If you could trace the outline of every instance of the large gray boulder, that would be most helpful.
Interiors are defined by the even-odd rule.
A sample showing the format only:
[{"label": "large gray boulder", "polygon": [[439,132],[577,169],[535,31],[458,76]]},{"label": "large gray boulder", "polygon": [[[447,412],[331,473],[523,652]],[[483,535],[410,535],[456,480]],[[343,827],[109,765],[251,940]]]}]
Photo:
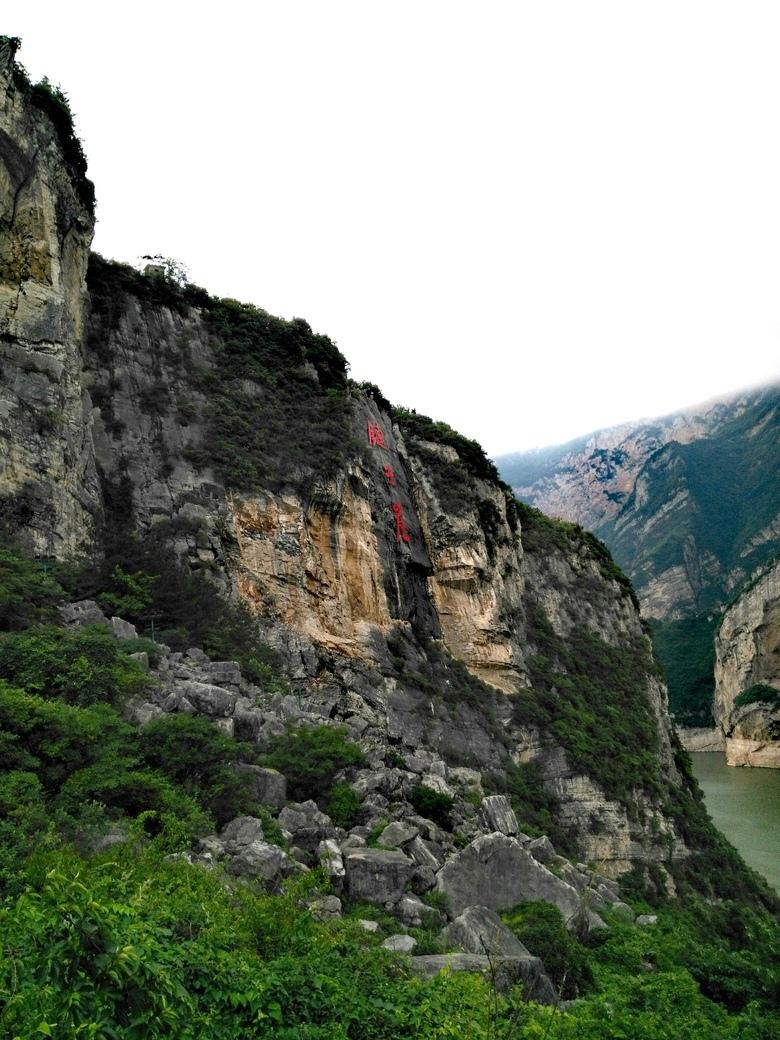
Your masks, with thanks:
[{"label": "large gray boulder", "polygon": [[121,618],[116,616],[111,616],[109,624],[111,629],[117,640],[124,641],[137,639],[137,631],[134,625]]},{"label": "large gray boulder", "polygon": [[419,834],[419,830],[415,825],[400,821],[396,821],[389,824],[382,832],[378,840],[381,845],[393,848],[400,847],[416,838]]},{"label": "large gray boulder", "polygon": [[283,850],[273,845],[260,841],[255,841],[243,847],[230,861],[228,868],[229,872],[238,876],[254,878],[270,881],[289,875],[295,871],[295,865]]},{"label": "large gray boulder", "polygon": [[549,901],[559,908],[567,922],[573,922],[581,912],[580,896],[574,888],[561,880],[533,857],[517,839],[500,833],[493,833],[476,839],[446,862],[438,874],[436,888],[446,896],[450,913],[457,916],[468,907],[483,905],[495,910],[508,909],[523,901]]},{"label": "large gray boulder", "polygon": [[83,600],[63,605],[58,608],[59,613],[65,625],[69,627],[79,627],[96,624],[108,624],[108,619],[99,606],[94,600]]},{"label": "large gray boulder", "polygon": [[236,661],[209,661],[206,667],[210,678],[215,685],[220,686],[239,686],[242,678],[240,666]]},{"label": "large gray boulder", "polygon": [[468,908],[448,925],[440,934],[448,949],[458,948],[468,953],[491,955],[498,957],[530,957],[531,954],[504,923],[496,912],[485,906],[473,906]]},{"label": "large gray boulder", "polygon": [[497,832],[512,836],[517,835],[519,828],[515,813],[507,796],[499,794],[485,797],[480,804],[480,820],[488,832]]},{"label": "large gray boulder", "polygon": [[208,715],[226,717],[232,715],[238,695],[215,685],[193,681],[184,683],[176,691],[193,706],[197,712]]},{"label": "large gray boulder", "polygon": [[462,953],[452,953],[443,955],[428,955],[412,957],[410,962],[412,969],[429,978],[446,969],[453,971],[463,971],[483,974],[492,978],[500,991],[505,992],[522,983],[524,999],[544,1004],[554,1004],[558,1000],[555,991],[538,958],[511,957],[495,960],[485,955]]},{"label": "large gray boulder", "polygon": [[234,767],[237,773],[249,776],[249,788],[254,799],[262,804],[275,809],[281,809],[286,801],[287,791],[287,784],[285,776],[276,770],[246,763],[236,763]]},{"label": "large gray boulder", "polygon": [[232,819],[223,829],[220,835],[220,839],[228,852],[235,852],[253,842],[265,840],[262,821],[255,817],[249,816],[242,816]]},{"label": "large gray boulder", "polygon": [[322,840],[336,837],[337,831],[328,815],[320,811],[313,799],[302,803],[292,803],[284,808],[279,814],[278,822],[284,831],[291,835],[296,846],[312,853],[316,851],[319,844]]},{"label": "large gray boulder", "polygon": [[344,861],[346,872],[347,891],[351,899],[377,904],[396,904],[403,894],[404,887],[410,878],[414,869],[414,863],[400,851],[362,848],[347,851]]},{"label": "large gray boulder", "polygon": [[414,949],[417,944],[417,940],[411,936],[404,934],[398,934],[389,937],[382,942],[382,947],[393,952],[408,954]]}]

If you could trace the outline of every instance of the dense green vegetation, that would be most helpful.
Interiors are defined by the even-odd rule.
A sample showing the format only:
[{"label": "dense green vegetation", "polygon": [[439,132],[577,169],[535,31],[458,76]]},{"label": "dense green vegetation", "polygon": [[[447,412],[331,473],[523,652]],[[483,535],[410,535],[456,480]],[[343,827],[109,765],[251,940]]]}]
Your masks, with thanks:
[{"label": "dense green vegetation", "polygon": [[653,622],[651,626],[655,651],[663,666],[669,692],[670,709],[679,724],[689,726],[709,726],[713,724],[712,706],[714,691],[714,641],[718,618],[711,614],[703,614],[662,622]]},{"label": "dense green vegetation", "polygon": [[773,706],[780,706],[780,692],[775,688],[763,683],[758,683],[741,692],[735,699],[734,706],[737,708],[749,705],[755,703],[760,703]]},{"label": "dense green vegetation", "polygon": [[619,585],[623,594],[629,597],[638,609],[639,605],[630,580],[616,564],[607,546],[594,535],[579,525],[549,517],[537,509],[519,500],[515,500],[516,510],[522,525],[522,542],[525,551],[544,556],[555,550],[567,553],[574,551],[584,552],[596,561],[603,576]]},{"label": "dense green vegetation", "polygon": [[416,784],[409,796],[409,801],[421,816],[431,820],[446,830],[450,830],[452,825],[451,818],[451,813],[453,805],[453,798],[446,794],[438,792],[423,784]]},{"label": "dense green vegetation", "polygon": [[[207,399],[201,416],[207,430],[199,443],[188,450],[189,460],[201,468],[212,467],[230,489],[295,487],[310,494],[316,482],[333,477],[347,456],[360,446],[353,434],[346,361],[328,337],[314,333],[302,318],[285,321],[251,305],[209,296],[204,290],[157,275],[147,275],[92,254],[87,275],[93,314],[90,333],[90,350],[99,361],[110,364],[110,334],[126,307],[129,295],[151,308],[164,306],[184,315],[195,307],[209,337],[212,355],[210,364],[192,361],[185,341],[176,360],[183,380]],[[152,412],[168,407],[167,393],[149,396],[145,407]]]},{"label": "dense green vegetation", "polygon": [[[209,1040],[239,1036],[281,1040],[435,1040],[468,1036],[480,1040],[549,1038],[675,1040],[681,1035],[702,1040],[768,1040],[777,1034],[780,933],[773,918],[735,902],[664,904],[658,927],[641,930],[616,921],[596,945],[583,945],[565,931],[557,911],[542,904],[520,906],[506,918],[532,952],[543,957],[562,998],[578,997],[575,1003],[553,1010],[523,1003],[519,990],[501,995],[487,978],[449,973],[425,982],[379,944],[399,927],[385,909],[346,904],[344,919],[319,924],[307,906],[328,889],[317,870],[280,890],[264,891],[169,856],[239,812],[261,815],[271,841],[278,832],[268,814],[251,800],[232,764],[253,759],[254,749],[237,743],[202,718],[180,715],[162,718],[139,730],[122,719],[117,707],[148,679],[123,646],[101,628],[67,631],[54,625],[60,585],[78,580],[6,548],[0,555],[0,666],[16,685],[0,678],[0,1031],[10,1037],[55,1036]],[[346,825],[358,807],[350,787],[333,781],[339,770],[362,764],[362,754],[337,727],[297,727],[272,741],[266,761],[284,769],[294,797],[314,796]],[[155,600],[155,580],[128,560],[105,594],[113,606],[143,611]],[[539,779],[532,767],[518,766],[504,783],[516,806],[546,829],[554,806],[538,803]],[[712,863],[722,879],[711,897],[756,894],[726,841]],[[412,797],[419,810],[447,822],[448,800],[421,789]],[[682,809],[681,820],[693,842],[713,841],[708,820]],[[413,932],[422,953],[441,950],[433,915]],[[698,861],[690,865],[690,879],[700,886],[706,873]],[[379,921],[375,936],[357,925],[358,917]],[[119,843],[95,852],[108,828]]]},{"label": "dense green vegetation", "polygon": [[264,764],[280,771],[287,777],[289,796],[296,801],[312,799],[319,801],[327,799],[337,772],[349,767],[358,767],[365,764],[365,756],[358,746],[346,738],[346,728],[342,726],[301,725],[288,727],[284,733],[270,740],[263,760]]},{"label": "dense green vegetation", "polygon": [[71,631],[52,625],[37,625],[20,632],[0,634],[0,677],[35,694],[59,699],[68,704],[87,706],[102,702],[117,706],[141,692],[147,681],[146,673],[140,664],[123,653],[113,635],[103,626],[92,626]]},{"label": "dense green vegetation", "polygon": [[566,929],[565,922],[559,909],[552,904],[542,901],[522,903],[502,915],[504,921],[524,945],[543,960],[547,972],[562,999],[571,999],[583,995],[594,988],[594,978],[588,948]]},{"label": "dense green vegetation", "polygon": [[646,690],[647,676],[654,669],[649,644],[646,640],[614,647],[584,629],[575,629],[566,641],[557,636],[541,608],[536,608],[527,619],[529,640],[536,652],[528,659],[533,686],[520,691],[516,698],[515,715],[518,722],[538,725],[566,750],[572,764],[594,778],[608,796],[622,800],[631,811],[634,790],[641,789],[658,794],[662,788],[657,756],[658,737]]}]

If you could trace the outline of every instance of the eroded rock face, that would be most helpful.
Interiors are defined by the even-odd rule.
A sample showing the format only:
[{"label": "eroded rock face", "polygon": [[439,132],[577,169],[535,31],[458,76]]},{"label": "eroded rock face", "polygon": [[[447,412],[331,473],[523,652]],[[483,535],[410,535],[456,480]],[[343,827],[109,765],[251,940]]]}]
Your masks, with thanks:
[{"label": "eroded rock face", "polygon": [[41,555],[68,557],[89,548],[101,502],[92,449],[91,403],[83,379],[83,345],[86,301],[84,279],[95,220],[89,201],[82,198],[54,127],[43,111],[30,102],[29,93],[14,73],[12,42],[0,43],[0,365],[0,507],[5,523],[22,532],[31,550]]},{"label": "eroded rock face", "polygon": [[741,693],[761,686],[780,691],[780,561],[771,567],[737,599],[724,615],[716,640],[714,715],[725,738],[726,758],[729,765],[780,768],[780,710],[769,701],[756,700],[742,707],[735,707],[735,702]]},{"label": "eroded rock face", "polygon": [[483,905],[493,910],[506,910],[525,900],[546,900],[558,906],[566,921],[572,921],[580,913],[581,901],[576,890],[558,878],[532,856],[517,839],[496,833],[478,838],[446,862],[437,876],[437,890],[446,897],[449,911],[457,915],[469,907]]}]

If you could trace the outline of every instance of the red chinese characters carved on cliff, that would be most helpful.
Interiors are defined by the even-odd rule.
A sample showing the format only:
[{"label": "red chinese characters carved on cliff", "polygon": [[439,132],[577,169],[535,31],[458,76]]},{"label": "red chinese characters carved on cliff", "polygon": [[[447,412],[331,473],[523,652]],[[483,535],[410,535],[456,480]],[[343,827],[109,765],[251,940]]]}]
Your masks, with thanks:
[{"label": "red chinese characters carved on cliff", "polygon": [[367,425],[369,447],[375,447],[384,448],[386,447],[382,428],[377,424],[369,421]]},{"label": "red chinese characters carved on cliff", "polygon": [[388,463],[383,466],[383,473],[388,485],[392,486],[396,486],[396,478],[394,472],[392,468]]},{"label": "red chinese characters carved on cliff", "polygon": [[400,502],[396,501],[392,503],[392,510],[394,515],[396,539],[397,543],[405,542],[409,543],[410,539],[403,514],[403,508]]}]

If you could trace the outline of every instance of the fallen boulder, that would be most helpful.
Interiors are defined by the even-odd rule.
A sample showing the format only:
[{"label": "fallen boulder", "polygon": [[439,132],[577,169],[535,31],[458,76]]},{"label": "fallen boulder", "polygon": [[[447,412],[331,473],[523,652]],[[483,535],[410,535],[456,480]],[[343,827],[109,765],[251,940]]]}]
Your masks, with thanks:
[{"label": "fallen boulder", "polygon": [[493,833],[476,839],[446,862],[437,875],[436,889],[446,897],[450,913],[457,916],[470,906],[486,906],[495,910],[509,909],[522,901],[549,901],[560,909],[566,921],[573,923],[581,912],[580,894],[570,885],[560,879],[532,856],[517,839],[500,833]]},{"label": "fallen boulder", "polygon": [[350,898],[376,904],[395,904],[400,900],[406,883],[410,878],[414,869],[414,863],[400,851],[368,848],[347,850],[344,860],[347,889]]},{"label": "fallen boulder", "polygon": [[[472,972],[490,976],[499,991],[506,992],[521,982],[525,999],[544,1004],[554,1004],[557,1000],[555,991],[538,958],[505,958],[491,963],[489,956],[464,953],[452,953],[441,955],[427,955],[411,957],[411,968],[429,979],[443,970]],[[538,974],[534,973],[538,966]]]}]

